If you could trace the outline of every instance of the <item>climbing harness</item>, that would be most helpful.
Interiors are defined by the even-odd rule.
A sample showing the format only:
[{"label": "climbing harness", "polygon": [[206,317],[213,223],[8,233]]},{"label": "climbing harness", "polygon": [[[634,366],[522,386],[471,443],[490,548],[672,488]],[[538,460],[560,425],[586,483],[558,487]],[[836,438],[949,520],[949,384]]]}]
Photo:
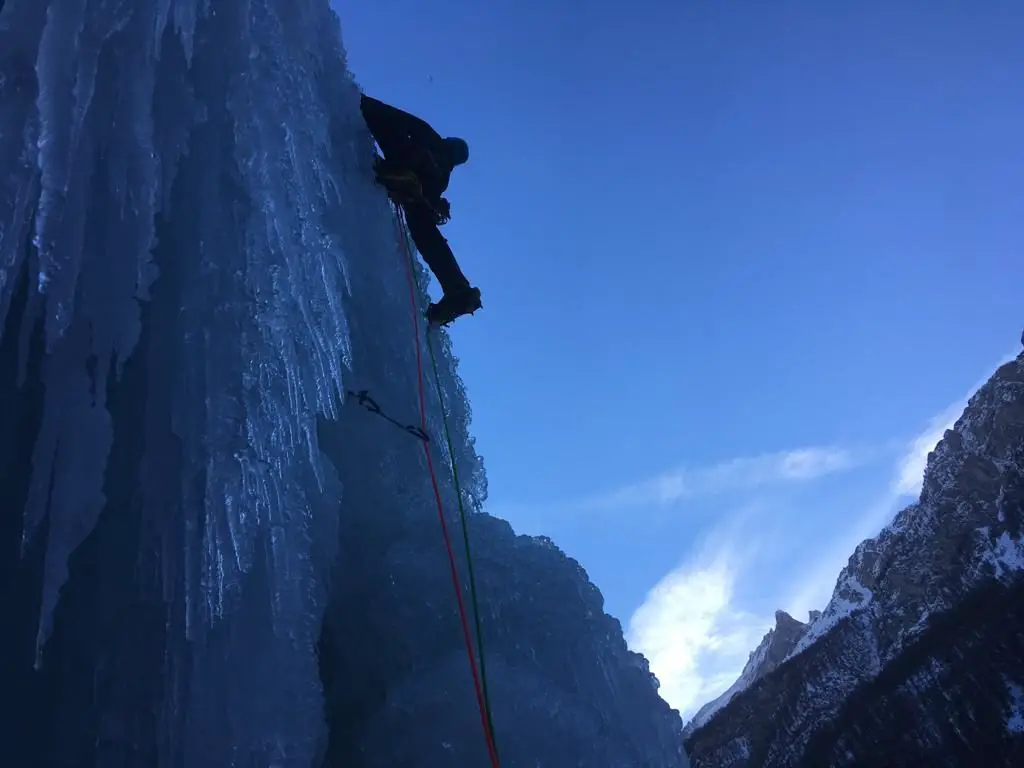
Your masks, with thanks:
[{"label": "climbing harness", "polygon": [[[479,609],[465,512],[453,448],[441,391],[439,374],[429,332],[426,338],[436,385],[441,404],[441,412],[460,515],[470,583],[480,667],[478,672],[476,659],[448,526],[445,519],[439,485],[428,442],[423,440],[423,447],[445,545],[479,711],[492,768],[500,768],[487,687]],[[427,431],[424,378],[419,331],[419,313],[416,300],[416,288],[413,269],[415,262],[409,243],[409,235],[401,207],[395,205],[396,232],[405,254],[416,351],[417,376],[421,429],[424,435]]]},{"label": "climbing harness", "polygon": [[388,169],[381,156],[376,156],[374,163],[375,179],[386,191],[389,198],[395,206],[417,205],[426,207],[432,212],[435,222],[438,226],[446,224],[451,219],[451,209],[450,202],[442,195],[435,204],[425,196],[419,177],[413,171]]},{"label": "climbing harness", "polygon": [[370,412],[377,415],[415,437],[427,443],[431,441],[428,434],[418,426],[414,425],[406,425],[402,423],[385,413],[372,397],[370,397],[368,390],[362,390],[358,391],[346,390],[348,396],[356,398],[355,402]]}]

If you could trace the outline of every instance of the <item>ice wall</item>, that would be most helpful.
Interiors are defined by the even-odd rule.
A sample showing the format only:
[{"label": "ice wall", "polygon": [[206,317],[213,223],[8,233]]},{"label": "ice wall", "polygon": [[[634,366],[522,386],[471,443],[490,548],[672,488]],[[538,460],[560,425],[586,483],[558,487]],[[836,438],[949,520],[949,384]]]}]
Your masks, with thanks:
[{"label": "ice wall", "polygon": [[[0,121],[0,319],[4,320],[23,269],[31,275],[21,328],[43,323],[46,349],[40,373],[45,392],[24,519],[23,541],[27,550],[46,520],[47,531],[37,647],[41,662],[71,554],[92,531],[108,500],[103,483],[114,436],[107,391],[133,353],[149,357],[149,403],[140,441],[141,551],[158,551],[164,599],[182,602],[166,640],[168,674],[179,683],[164,690],[167,711],[188,711],[166,733],[186,765],[310,765],[322,738],[321,694],[315,650],[335,543],[341,491],[335,469],[318,447],[316,419],[337,417],[349,361],[346,267],[339,227],[346,175],[353,175],[368,147],[331,141],[333,115],[358,116],[356,88],[346,77],[336,20],[325,2],[226,2],[115,0],[10,0],[4,6],[0,39],[5,74]],[[151,312],[149,350],[138,350],[143,306]],[[152,289],[163,279],[165,295],[148,309]]]},{"label": "ice wall", "polygon": [[[16,630],[0,641],[1,698],[21,708],[0,730],[28,765],[252,766],[485,764],[485,751],[421,442],[351,403],[345,392],[369,388],[378,404],[406,422],[418,422],[416,349],[427,355],[411,314],[425,307],[426,272],[409,264],[384,195],[370,180],[371,151],[334,17],[326,0],[11,0],[0,8],[0,456],[0,590]],[[426,381],[431,446],[455,543],[461,538],[438,404],[444,396],[476,548],[495,722],[505,765],[682,766],[679,717],[657,698],[645,661],[629,652],[586,575],[547,542],[514,536],[508,526],[479,513],[487,493],[483,469],[468,433],[469,409],[445,334],[436,334],[440,387]]]}]

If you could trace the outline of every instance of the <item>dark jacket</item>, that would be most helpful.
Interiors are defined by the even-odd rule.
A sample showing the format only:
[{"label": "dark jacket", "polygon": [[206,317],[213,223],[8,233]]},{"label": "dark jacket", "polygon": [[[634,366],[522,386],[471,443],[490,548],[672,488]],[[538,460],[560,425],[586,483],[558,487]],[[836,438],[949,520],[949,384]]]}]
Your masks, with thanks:
[{"label": "dark jacket", "polygon": [[[419,176],[425,198],[436,203],[448,187],[453,167],[445,141],[428,123],[420,118],[364,94],[361,103],[362,112],[371,131],[380,145],[387,160],[405,165]],[[393,157],[398,152],[403,157]]]}]

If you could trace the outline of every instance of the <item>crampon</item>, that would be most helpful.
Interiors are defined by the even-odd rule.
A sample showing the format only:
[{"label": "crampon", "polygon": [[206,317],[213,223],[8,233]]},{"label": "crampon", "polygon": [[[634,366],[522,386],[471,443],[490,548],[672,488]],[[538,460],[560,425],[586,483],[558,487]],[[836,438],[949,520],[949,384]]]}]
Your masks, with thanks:
[{"label": "crampon", "polygon": [[481,295],[478,288],[467,286],[467,287],[451,294],[445,294],[439,302],[430,304],[425,314],[426,319],[430,325],[445,327],[449,325],[457,318],[467,314],[471,315],[482,308]]}]

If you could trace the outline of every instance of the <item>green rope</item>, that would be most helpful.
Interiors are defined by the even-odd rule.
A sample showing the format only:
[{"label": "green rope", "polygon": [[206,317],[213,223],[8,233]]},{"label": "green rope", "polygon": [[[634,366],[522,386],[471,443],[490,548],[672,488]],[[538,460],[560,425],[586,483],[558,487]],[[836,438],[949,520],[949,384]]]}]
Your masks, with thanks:
[{"label": "green rope", "polygon": [[[490,703],[487,679],[481,620],[466,513],[462,495],[457,466],[444,400],[436,358],[428,326],[425,332],[426,340],[440,406],[444,432],[452,469],[453,481],[456,493],[466,557],[478,652],[486,719],[497,759],[497,744]],[[411,248],[406,248],[410,263],[410,268],[415,271],[416,264]],[[403,216],[398,220],[402,224],[403,236],[409,238]]]},{"label": "green rope", "polygon": [[454,486],[456,491],[467,564],[477,640],[482,686],[488,723],[496,753],[497,745],[490,704],[486,670],[482,628],[468,528],[467,516],[463,502],[456,461],[447,417],[439,374],[429,330],[426,335],[429,354],[440,405],[445,437],[451,463]]}]

